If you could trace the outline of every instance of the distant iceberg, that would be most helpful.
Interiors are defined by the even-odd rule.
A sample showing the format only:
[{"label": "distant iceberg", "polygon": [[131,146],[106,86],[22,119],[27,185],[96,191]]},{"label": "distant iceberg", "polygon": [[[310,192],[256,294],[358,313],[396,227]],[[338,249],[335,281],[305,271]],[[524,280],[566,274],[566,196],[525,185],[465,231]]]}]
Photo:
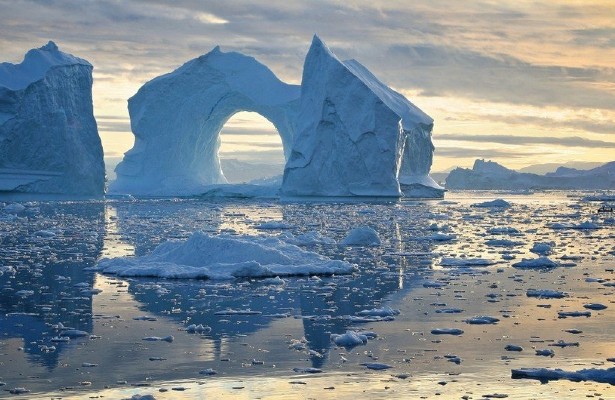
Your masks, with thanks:
[{"label": "distant iceberg", "polygon": [[70,195],[98,197],[103,195],[105,177],[102,146],[93,114],[92,95],[92,65],[84,60],[60,51],[55,43],[51,42],[38,49],[29,50],[21,64],[0,63],[0,193],[12,193]]},{"label": "distant iceberg", "polygon": [[451,171],[446,180],[446,189],[488,190],[512,190],[535,189],[615,189],[615,162],[611,162],[589,170],[579,170],[572,168],[560,167],[555,172],[544,175],[539,175],[531,173],[522,173],[507,168],[495,162],[482,160],[476,160],[472,169],[458,168]]}]

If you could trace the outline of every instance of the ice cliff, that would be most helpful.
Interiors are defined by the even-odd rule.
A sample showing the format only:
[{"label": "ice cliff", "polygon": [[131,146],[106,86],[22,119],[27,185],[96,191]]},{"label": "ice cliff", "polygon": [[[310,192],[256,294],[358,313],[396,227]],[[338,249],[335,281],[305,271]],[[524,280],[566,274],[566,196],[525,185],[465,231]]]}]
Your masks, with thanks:
[{"label": "ice cliff", "polygon": [[93,114],[92,95],[92,65],[84,60],[60,51],[55,43],[51,42],[38,49],[29,50],[21,64],[0,63],[0,192],[90,196],[97,197],[103,195],[105,178],[102,146]]},{"label": "ice cliff", "polygon": [[318,37],[315,36],[305,60],[301,90],[301,98],[291,155],[286,165],[281,193],[290,196],[401,196],[400,179],[407,180],[409,184],[419,184],[440,188],[428,176],[432,161],[433,147],[431,140],[432,119],[411,103],[403,96],[386,86],[356,60],[341,62]]},{"label": "ice cliff", "polygon": [[362,65],[353,60],[341,62],[316,35],[305,61],[301,87],[282,83],[266,66],[252,58],[238,53],[224,53],[217,47],[210,53],[188,62],[176,70],[146,83],[128,102],[135,144],[116,169],[117,179],[110,187],[110,192],[143,195],[189,195],[201,193],[211,184],[226,183],[218,156],[220,130],[232,115],[241,111],[257,112],[272,122],[281,136],[286,162],[281,191],[284,196],[413,196],[442,197],[443,190],[429,176],[434,148],[431,139],[433,120],[402,96],[382,83]]},{"label": "ice cliff", "polygon": [[531,173],[521,173],[507,168],[495,162],[482,160],[476,160],[472,169],[458,168],[451,171],[446,180],[447,189],[494,190],[547,189],[615,189],[615,162],[611,162],[589,170],[579,170],[571,168],[560,167],[556,172],[543,175],[539,175]]},{"label": "ice cliff", "polygon": [[211,52],[188,62],[176,70],[147,82],[129,101],[128,105],[135,144],[116,168],[117,180],[110,185],[110,192],[127,193],[142,195],[191,195],[203,192],[208,184],[227,183],[220,166],[218,151],[220,144],[219,133],[225,123],[236,113],[242,111],[257,112],[272,122],[280,134],[285,153],[289,153],[293,135],[293,126],[295,105],[300,94],[300,87],[283,83],[265,66],[253,58],[234,52],[224,53],[217,47]]}]

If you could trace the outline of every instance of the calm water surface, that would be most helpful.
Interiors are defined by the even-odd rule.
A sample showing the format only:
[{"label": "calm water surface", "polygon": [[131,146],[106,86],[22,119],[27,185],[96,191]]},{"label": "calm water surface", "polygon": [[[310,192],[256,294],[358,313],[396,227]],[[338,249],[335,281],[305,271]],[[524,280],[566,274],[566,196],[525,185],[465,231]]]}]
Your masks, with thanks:
[{"label": "calm water surface", "polygon": [[[445,200],[419,202],[284,204],[274,201],[151,200],[91,202],[31,202],[15,217],[0,211],[0,377],[0,397],[11,397],[9,390],[20,387],[30,390],[21,398],[129,398],[135,394],[152,394],[157,398],[353,398],[358,395],[370,398],[478,398],[497,394],[517,398],[615,398],[615,387],[606,383],[555,381],[545,384],[533,380],[511,380],[511,369],[531,367],[559,368],[572,371],[588,368],[608,369],[615,366],[608,358],[615,357],[615,283],[615,216],[595,213],[601,203],[582,201],[582,194],[447,193]],[[86,270],[102,257],[145,255],[166,240],[183,240],[195,231],[249,235],[285,235],[316,231],[340,242],[350,229],[369,225],[378,231],[383,245],[376,247],[310,246],[305,249],[358,264],[357,273],[348,276],[288,278],[283,285],[255,280],[224,281],[125,279]],[[521,269],[511,266],[523,258],[537,258],[530,250],[535,243],[549,243],[553,253],[547,256],[561,266],[549,269]],[[349,330],[374,332],[378,337],[351,349],[336,347],[329,337]],[[400,310],[392,321],[356,323],[357,312],[385,306]],[[442,266],[442,258],[492,260],[493,265],[468,268]],[[542,299],[526,296],[527,289],[556,289],[568,295],[560,299]],[[591,310],[591,316],[559,318],[559,311],[584,311],[587,303],[605,304],[605,310]],[[507,209],[476,208],[472,204],[497,198],[505,199],[513,205]],[[63,326],[86,332],[86,336],[57,342]],[[598,229],[553,229],[551,224],[576,225],[591,219]],[[500,320],[495,324],[473,325],[463,321],[474,316],[491,316]],[[283,221],[290,229],[258,230],[260,222]],[[459,328],[465,332],[459,336],[431,334],[435,328]],[[384,363],[392,368],[380,371],[367,369],[362,363]],[[207,332],[189,333],[186,329],[191,323],[208,327]],[[250,314],[220,315],[226,309],[251,310]],[[535,356],[536,349],[553,349],[554,357]],[[173,342],[142,340],[151,337],[173,336]],[[522,346],[522,352],[505,351],[507,344]],[[437,230],[454,240],[433,240]],[[579,344],[566,347],[550,346],[560,341]],[[302,371],[313,367],[323,371],[314,375]],[[210,368],[218,373],[210,376],[199,373]],[[458,313],[437,312],[447,308],[458,308]],[[505,246],[489,240],[509,240]]]}]

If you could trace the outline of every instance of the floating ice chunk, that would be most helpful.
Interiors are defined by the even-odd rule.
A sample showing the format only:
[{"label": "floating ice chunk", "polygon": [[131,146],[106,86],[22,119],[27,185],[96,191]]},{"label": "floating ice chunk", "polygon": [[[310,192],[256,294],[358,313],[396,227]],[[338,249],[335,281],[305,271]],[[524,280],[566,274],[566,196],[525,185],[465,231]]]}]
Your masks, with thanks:
[{"label": "floating ice chunk", "polygon": [[199,373],[199,374],[209,376],[216,375],[217,373],[217,371],[211,368],[206,368],[208,369],[201,370]]},{"label": "floating ice chunk", "polygon": [[601,229],[600,225],[590,221],[585,221],[581,223],[576,225],[573,225],[569,228],[573,229],[580,230],[590,230]]},{"label": "floating ice chunk", "polygon": [[496,199],[492,201],[483,202],[470,205],[473,207],[482,208],[507,208],[511,206],[511,203],[508,202],[502,199]]},{"label": "floating ice chunk", "polygon": [[431,330],[431,334],[438,335],[460,335],[464,333],[464,331],[460,329],[456,328],[436,328],[438,329],[433,329]]},{"label": "floating ice chunk", "polygon": [[286,281],[278,276],[277,276],[273,278],[267,278],[262,280],[261,283],[269,285],[277,285],[282,286],[286,284]]},{"label": "floating ice chunk", "polygon": [[199,333],[199,334],[211,332],[212,328],[208,326],[205,326],[201,324],[195,325],[197,324],[190,324],[185,330],[189,333]]},{"label": "floating ice chunk", "polygon": [[443,309],[438,309],[434,312],[438,313],[451,314],[455,314],[463,312],[465,310],[458,308],[441,308]]},{"label": "floating ice chunk", "polygon": [[138,394],[134,394],[130,399],[131,400],[156,400],[156,399],[153,395],[149,394],[142,395]]},{"label": "floating ice chunk", "polygon": [[558,312],[558,318],[576,317],[580,317],[584,316],[585,317],[591,317],[591,312],[589,311],[562,311]]},{"label": "floating ice chunk", "polygon": [[380,363],[361,363],[360,365],[364,366],[368,369],[377,370],[384,370],[388,369],[393,368],[391,365]]},{"label": "floating ice chunk", "polygon": [[521,261],[513,264],[512,266],[516,268],[525,269],[544,269],[555,268],[559,266],[559,264],[551,260],[547,257],[540,257],[535,259],[524,259]]},{"label": "floating ice chunk", "polygon": [[293,368],[293,371],[297,373],[307,373],[311,374],[320,373],[323,371],[321,369],[310,367],[306,367],[308,368]]},{"label": "floating ice chunk", "polygon": [[9,392],[11,394],[16,394],[18,395],[31,392],[30,391],[30,390],[23,387],[15,387],[17,388],[10,389]]},{"label": "floating ice chunk", "polygon": [[521,234],[519,230],[513,227],[507,226],[497,226],[499,227],[495,227],[489,228],[487,232],[494,235],[502,235],[506,234],[511,235],[516,235]]},{"label": "floating ice chunk", "polygon": [[576,382],[587,381],[591,381],[601,383],[608,383],[615,386],[615,368],[603,369],[597,369],[593,368],[580,370],[575,372],[566,371],[559,369],[533,368],[512,369],[512,379],[534,379],[545,383],[551,380],[556,380],[563,379]]},{"label": "floating ice chunk", "polygon": [[452,354],[447,354],[443,356],[448,360],[446,361],[452,362],[458,365],[461,364],[462,360],[459,356]]},{"label": "floating ice chunk", "polygon": [[540,356],[550,357],[554,357],[555,354],[553,350],[549,349],[536,349],[535,351],[535,355]]},{"label": "floating ice chunk", "polygon": [[140,257],[121,257],[110,259],[102,259],[95,268],[105,273],[123,276],[144,276],[168,278],[221,279],[248,278],[272,278],[284,276],[326,275],[351,273],[356,269],[354,265],[344,261],[330,259],[313,252],[307,251],[273,237],[264,237],[221,235],[213,236],[201,232],[197,232],[185,241],[175,241],[163,243],[148,255]]},{"label": "floating ice chunk", "polygon": [[541,256],[546,256],[552,253],[552,247],[554,246],[554,242],[547,243],[541,242],[536,242],[530,250],[532,252]]},{"label": "floating ice chunk", "polygon": [[499,247],[513,247],[522,245],[524,243],[517,241],[515,241],[507,239],[490,239],[485,242],[485,243],[490,246]]},{"label": "floating ice chunk", "polygon": [[82,367],[89,368],[97,367],[98,365],[99,364],[91,363],[83,362],[82,365]]},{"label": "floating ice chunk", "polygon": [[54,231],[50,230],[38,230],[40,231],[36,231],[33,235],[37,237],[46,238],[51,238],[56,236],[56,234]]},{"label": "floating ice chunk", "polygon": [[381,322],[394,321],[396,317],[392,316],[345,316],[344,319],[352,322],[353,323],[364,323]]},{"label": "floating ice chunk", "polygon": [[479,325],[492,324],[497,324],[498,321],[499,323],[499,319],[494,317],[488,316],[477,316],[465,320],[463,321],[469,324]]},{"label": "floating ice chunk", "polygon": [[459,267],[463,268],[464,267],[483,266],[487,266],[495,264],[495,261],[481,258],[461,258],[443,257],[440,262],[440,266],[453,267]]},{"label": "floating ice chunk", "polygon": [[428,288],[441,288],[449,284],[447,282],[435,281],[426,281],[424,282],[423,283],[423,287]]},{"label": "floating ice chunk", "polygon": [[89,336],[89,333],[81,330],[73,329],[67,329],[69,330],[65,330],[60,333],[60,336],[68,337],[72,339],[74,338],[83,337]]},{"label": "floating ice chunk", "polygon": [[566,342],[562,340],[560,340],[555,343],[548,344],[550,345],[548,346],[564,348],[567,347],[579,347],[579,342]]},{"label": "floating ice chunk", "polygon": [[3,208],[4,212],[8,213],[9,214],[17,214],[22,212],[27,208],[21,204],[17,203],[11,203]]},{"label": "floating ice chunk", "polygon": [[172,336],[161,337],[153,336],[148,336],[150,337],[145,337],[141,340],[148,341],[164,341],[170,343],[174,341],[174,337]]},{"label": "floating ice chunk", "polygon": [[561,291],[548,289],[528,289],[526,293],[526,297],[534,297],[546,299],[547,298],[557,298],[557,299],[561,298],[568,297],[567,293]]},{"label": "floating ice chunk", "polygon": [[256,226],[256,229],[265,230],[282,230],[291,229],[294,227],[282,221],[270,221],[268,222],[261,223]]},{"label": "floating ice chunk", "polygon": [[368,342],[368,338],[366,335],[359,333],[355,331],[348,331],[344,334],[332,334],[331,339],[336,345],[350,349],[357,346],[366,344]]},{"label": "floating ice chunk", "polygon": [[256,311],[249,309],[234,309],[228,308],[228,309],[215,312],[214,315],[222,316],[243,315],[260,315],[263,313],[260,311]]},{"label": "floating ice chunk", "polygon": [[591,310],[603,310],[607,308],[607,306],[603,304],[597,303],[591,303],[583,305],[584,308]]},{"label": "floating ice chunk", "polygon": [[341,244],[345,246],[377,246],[381,245],[381,241],[378,234],[374,229],[370,227],[365,226],[363,227],[359,227],[351,230],[343,240]]},{"label": "floating ice chunk", "polygon": [[456,235],[452,234],[446,234],[438,232],[437,232],[423,238],[424,240],[441,241],[451,241],[456,239]]},{"label": "floating ice chunk", "polygon": [[378,316],[382,317],[399,315],[401,310],[395,309],[390,308],[392,307],[386,306],[385,307],[372,309],[368,310],[364,310],[357,312],[357,315],[362,316]]}]

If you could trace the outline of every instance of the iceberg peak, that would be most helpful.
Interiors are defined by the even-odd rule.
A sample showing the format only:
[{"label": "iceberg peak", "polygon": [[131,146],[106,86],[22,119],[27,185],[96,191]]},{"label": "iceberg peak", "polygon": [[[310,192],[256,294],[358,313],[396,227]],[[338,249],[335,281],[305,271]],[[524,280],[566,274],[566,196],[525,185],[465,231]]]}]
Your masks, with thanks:
[{"label": "iceberg peak", "polygon": [[56,43],[50,40],[47,44],[41,47],[40,46],[40,50],[47,51],[59,51],[59,49]]}]

